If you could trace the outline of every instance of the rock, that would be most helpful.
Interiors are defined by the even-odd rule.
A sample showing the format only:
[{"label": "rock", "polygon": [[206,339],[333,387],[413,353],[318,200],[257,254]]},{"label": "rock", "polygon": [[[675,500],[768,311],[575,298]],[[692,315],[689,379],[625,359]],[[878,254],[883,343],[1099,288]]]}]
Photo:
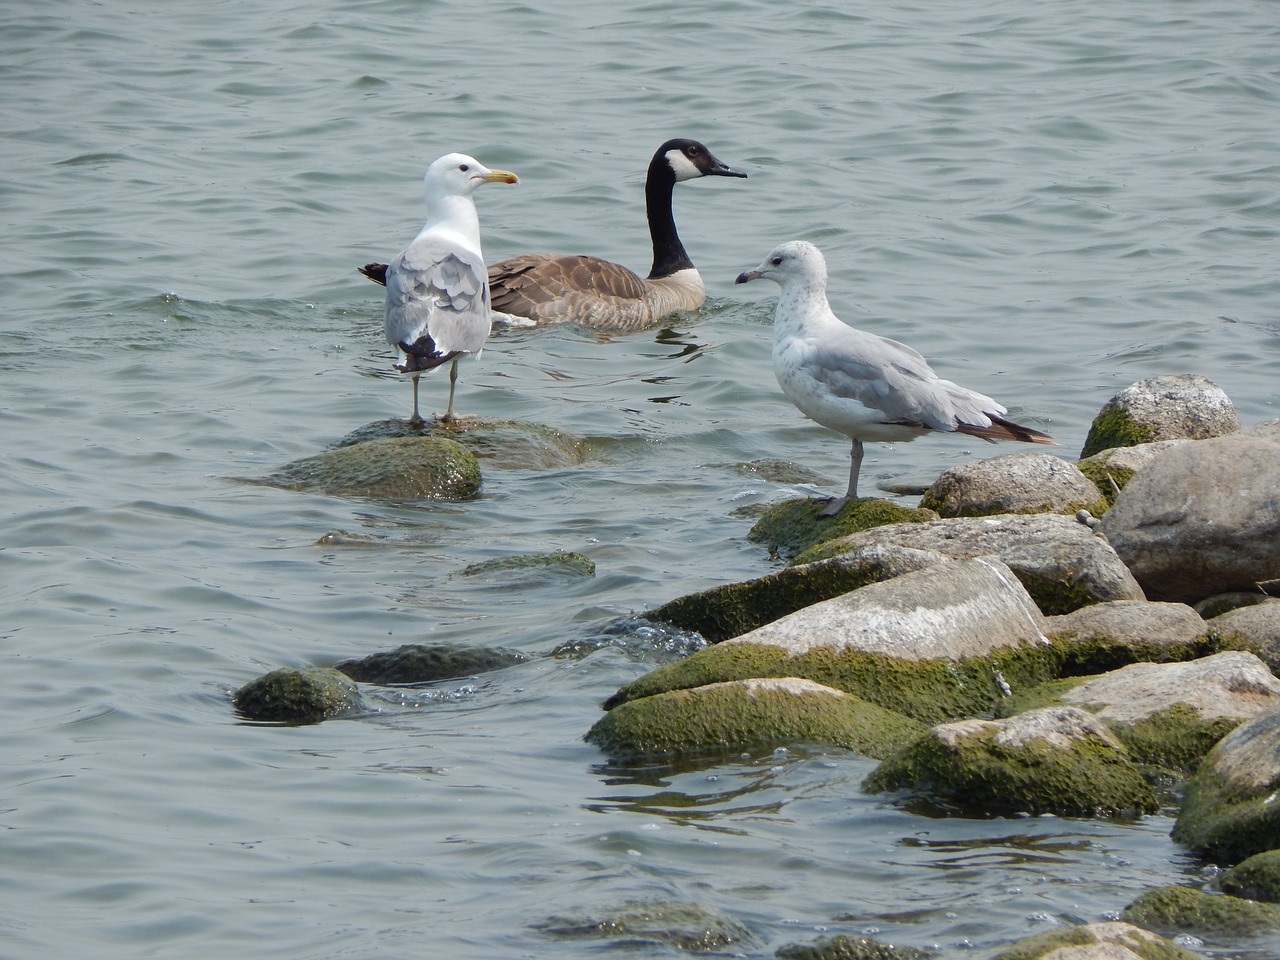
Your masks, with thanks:
[{"label": "rock", "polygon": [[595,563],[581,553],[556,550],[548,553],[514,555],[496,558],[470,565],[459,571],[458,576],[491,579],[507,585],[522,579],[569,578],[590,578],[595,576]]},{"label": "rock", "polygon": [[579,917],[552,917],[534,927],[549,936],[565,940],[587,939],[613,941],[615,945],[605,952],[634,952],[644,944],[664,944],[681,951],[697,954],[739,951],[753,942],[749,931],[736,921],[697,904],[655,901],[625,903],[603,914]]},{"label": "rock", "polygon": [[1155,934],[1129,923],[1107,922],[1057,929],[1020,941],[995,954],[992,960],[1199,960],[1199,956]]},{"label": "rock", "polygon": [[1082,460],[1102,450],[1169,439],[1204,439],[1239,431],[1240,423],[1232,402],[1218,386],[1201,376],[1186,374],[1149,378],[1130,385],[1107,402],[1093,422],[1080,456]]},{"label": "rock", "polygon": [[902,506],[883,499],[864,498],[851,501],[833,518],[818,517],[827,500],[797,497],[768,507],[747,535],[749,541],[765,544],[771,555],[792,556],[816,544],[859,531],[888,524],[913,523],[937,519],[936,513]]},{"label": "rock", "polygon": [[1064,647],[1064,671],[1071,674],[1098,673],[1137,661],[1163,661],[1191,659],[1216,652],[1219,646],[1208,637],[1209,626],[1189,605],[1178,603],[1155,603],[1133,600],[1117,600],[1083,607],[1070,613],[1047,618],[1045,630],[1050,639]]},{"label": "rock", "polygon": [[946,557],[936,552],[876,544],[829,559],[785,568],[760,578],[740,583],[725,584],[702,592],[678,598],[644,614],[647,619],[697,631],[710,642],[718,642],[747,632],[811,604],[835,597],[873,582],[885,580],[944,561]]},{"label": "rock", "polygon": [[874,545],[889,544],[921,550],[932,550],[958,559],[993,555],[1012,569],[1044,614],[1062,614],[1089,604],[1114,600],[1145,599],[1141,588],[1109,544],[1073,518],[1054,514],[953,518],[875,528],[833,540],[796,557],[797,562],[817,560]]},{"label": "rock", "polygon": [[1156,458],[1126,486],[1111,509],[1102,517],[1099,529],[1142,586],[1148,598],[1192,603],[1222,592],[1254,589],[1258,583],[1280,577],[1280,444],[1237,434],[1171,448]]},{"label": "rock", "polygon": [[789,461],[777,458],[761,458],[750,462],[727,463],[713,463],[706,466],[713,468],[748,474],[773,483],[792,485],[804,484],[821,485],[828,485],[830,481],[814,471]]},{"label": "rock", "polygon": [[935,726],[923,738],[883,762],[863,783],[869,792],[904,790],[916,791],[987,812],[998,811],[1075,816],[1105,816],[1156,813],[1157,800],[1117,739],[1099,719],[1073,706],[1028,711],[1001,721],[971,719]]},{"label": "rock", "polygon": [[1280,907],[1229,896],[1214,895],[1184,886],[1171,886],[1148,891],[1123,910],[1122,918],[1126,921],[1172,935],[1189,934],[1198,936],[1242,938],[1280,931]]},{"label": "rock", "polygon": [[1263,439],[1276,443],[1280,443],[1280,418],[1275,418],[1242,429],[1242,434]]},{"label": "rock", "polygon": [[660,667],[630,683],[605,702],[607,708],[641,697],[723,681],[765,677],[802,677],[859,696],[888,709],[931,723],[988,709],[1002,695],[1001,674],[1019,686],[1049,679],[1057,664],[1042,633],[1043,618],[1010,570],[994,558],[944,562],[804,608],[755,630],[700,651],[683,660]]},{"label": "rock", "polygon": [[1277,599],[1257,590],[1251,591],[1233,591],[1212,596],[1204,599],[1194,604],[1194,608],[1199,615],[1207,620],[1215,618],[1233,610],[1268,602]]},{"label": "rock", "polygon": [[[1172,447],[1192,442],[1186,439],[1170,439],[1130,446],[1108,448],[1078,462],[1080,472],[1095,484],[1105,499],[1107,506],[1113,504],[1116,497],[1132,478],[1138,472],[1159,455]],[[1101,515],[1102,511],[1093,511]]]},{"label": "rock", "polygon": [[1223,892],[1231,896],[1271,903],[1280,903],[1280,849],[1257,854],[1226,870],[1217,878],[1218,885]]},{"label": "rock", "polygon": [[393,419],[373,422],[347,435],[335,446],[342,447],[372,440],[406,437],[434,437],[457,441],[489,467],[500,469],[556,469],[580,465],[589,458],[589,443],[583,438],[570,436],[555,428],[542,424],[467,415],[448,422],[433,420],[416,427],[407,420]]},{"label": "rock", "polygon": [[1175,841],[1186,845],[1199,855],[1221,864],[1233,864],[1255,854],[1280,848],[1280,805],[1274,802],[1276,790],[1280,788],[1280,711],[1273,711],[1256,717],[1239,726],[1216,745],[1187,784],[1183,801],[1172,835]]},{"label": "rock", "polygon": [[878,758],[910,742],[923,728],[919,723],[823,685],[798,678],[768,678],[713,683],[686,690],[676,690],[624,703],[611,710],[594,725],[585,737],[613,758],[671,759],[745,748],[806,741],[826,743]]},{"label": "rock", "polygon": [[939,956],[936,952],[884,943],[869,937],[851,937],[844,934],[833,937],[821,938],[812,945],[790,945],[779,948],[775,953],[776,960],[934,960]]},{"label": "rock", "polygon": [[1273,672],[1280,672],[1280,600],[1266,598],[1264,602],[1248,606],[1239,607],[1217,616],[1208,621],[1207,626],[1219,636],[1224,644],[1232,648],[1249,650],[1261,658]]},{"label": "rock", "polygon": [[936,511],[942,517],[971,517],[1010,514],[1058,513],[1072,515],[1082,508],[1098,515],[1107,509],[1107,502],[1097,486],[1072,463],[1050,453],[1015,453],[959,464],[944,471],[923,496],[919,506]]},{"label": "rock", "polygon": [[233,694],[233,703],[236,710],[245,720],[294,724],[310,724],[345,715],[363,712],[365,708],[355,683],[345,675],[335,669],[314,667],[310,668],[280,668],[247,683]]},{"label": "rock", "polygon": [[1280,683],[1261,660],[1249,653],[1227,652],[1197,660],[1179,663],[1137,663],[1094,677],[1052,683],[1000,705],[1002,714],[1046,703],[1084,708],[1104,723],[1119,737],[1134,761],[1184,773],[1192,773],[1212,747],[1243,721],[1268,711],[1280,709]]},{"label": "rock", "polygon": [[375,653],[362,658],[344,660],[337,663],[334,668],[354,680],[374,684],[414,684],[471,676],[500,669],[527,661],[528,657],[516,651],[493,648],[445,644],[425,645],[403,645],[393,651]]},{"label": "rock", "polygon": [[261,482],[290,489],[318,491],[332,496],[386,499],[429,499],[462,500],[474,498],[480,493],[481,477],[476,458],[454,440],[431,437],[406,437],[368,441],[343,447],[288,464]]}]

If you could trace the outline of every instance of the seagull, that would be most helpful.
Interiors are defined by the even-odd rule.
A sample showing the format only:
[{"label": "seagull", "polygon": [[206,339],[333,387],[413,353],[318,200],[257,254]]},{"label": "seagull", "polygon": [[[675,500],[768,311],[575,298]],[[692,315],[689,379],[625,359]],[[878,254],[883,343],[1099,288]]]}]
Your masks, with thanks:
[{"label": "seagull", "polygon": [[479,354],[491,330],[490,294],[480,243],[478,214],[471,193],[486,182],[518,183],[518,176],[505,170],[490,169],[466,154],[450,153],[430,163],[423,180],[428,213],[426,224],[410,245],[385,266],[384,282],[386,286],[384,330],[387,341],[400,352],[394,368],[413,377],[413,411],[409,423],[415,427],[424,424],[418,410],[418,381],[421,373],[451,361],[448,408],[441,421],[454,420],[453,406],[458,362],[463,354]]},{"label": "seagull", "polygon": [[[523,254],[490,266],[488,272],[494,311],[524,324],[542,325],[571,322],[602,331],[631,331],[651,326],[672,313],[697,309],[705,300],[705,285],[679,239],[671,207],[675,183],[707,176],[746,178],[747,174],[733,169],[716,158],[704,144],[692,139],[672,139],[662,143],[651,159],[645,181],[646,208],[654,258],[649,275],[644,278],[621,264],[587,255]],[[383,265],[371,262],[359,270],[371,279],[382,283]]]},{"label": "seagull", "polygon": [[790,401],[808,418],[848,436],[852,442],[849,484],[846,495],[832,500],[819,515],[833,516],[856,497],[864,441],[905,442],[929,432],[959,433],[992,441],[999,439],[1055,445],[1051,436],[1005,419],[1006,408],[991,398],[938,377],[921,354],[902,343],[854,328],[832,313],[826,294],[827,272],[824,256],[814,244],[793,240],[776,247],[756,268],[738,275],[736,284],[766,277],[782,287],[774,319],[773,368],[779,384]]}]

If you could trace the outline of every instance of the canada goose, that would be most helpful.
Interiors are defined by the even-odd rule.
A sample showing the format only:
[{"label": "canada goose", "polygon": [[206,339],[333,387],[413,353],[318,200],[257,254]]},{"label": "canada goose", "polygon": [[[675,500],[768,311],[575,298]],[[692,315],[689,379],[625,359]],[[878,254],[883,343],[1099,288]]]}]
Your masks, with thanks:
[{"label": "canada goose", "polygon": [[[672,192],[676,183],[705,176],[747,177],[718,160],[703,143],[688,139],[673,139],[661,144],[650,162],[645,181],[646,209],[653,249],[653,264],[647,279],[619,264],[589,255],[522,254],[492,265],[488,272],[494,311],[541,325],[570,322],[603,331],[630,331],[650,326],[675,311],[696,309],[706,300],[703,282],[679,239],[672,211]],[[368,264],[360,271],[381,283],[381,264]]]},{"label": "canada goose", "polygon": [[1002,418],[1007,409],[991,398],[938,377],[921,354],[902,343],[851,327],[833,314],[826,296],[827,274],[825,260],[817,246],[803,241],[790,241],[775,248],[759,266],[736,277],[737,284],[765,277],[782,286],[774,320],[773,364],[775,375],[786,396],[805,416],[852,439],[848,493],[827,505],[820,515],[832,516],[857,495],[858,476],[863,455],[863,441],[904,442],[933,431],[960,433],[992,441],[999,439],[1054,445],[1052,437]]},{"label": "canada goose", "polygon": [[451,420],[458,361],[463,354],[479,354],[491,330],[490,296],[480,242],[478,215],[471,194],[483,182],[518,183],[517,175],[503,170],[491,170],[469,156],[453,152],[430,163],[423,180],[428,212],[426,224],[411,244],[384,267],[383,278],[386,288],[384,331],[387,341],[398,350],[400,359],[394,368],[413,377],[413,409],[410,424],[423,424],[418,408],[418,381],[420,374],[452,360],[448,406],[442,420]]}]

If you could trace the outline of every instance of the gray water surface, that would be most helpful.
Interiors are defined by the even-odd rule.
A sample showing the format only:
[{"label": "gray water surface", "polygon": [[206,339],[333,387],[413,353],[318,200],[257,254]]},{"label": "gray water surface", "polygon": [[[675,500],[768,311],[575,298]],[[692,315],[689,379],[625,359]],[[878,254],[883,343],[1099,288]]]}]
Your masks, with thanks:
[{"label": "gray water surface", "polygon": [[[0,9],[0,443],[0,643],[8,692],[0,708],[0,955],[7,957],[596,957],[627,937],[560,937],[555,930],[639,903],[696,903],[746,928],[738,954],[757,958],[824,933],[865,933],[958,956],[1060,925],[1111,917],[1150,885],[1201,881],[1204,866],[1168,840],[1169,816],[1122,822],[1033,818],[975,820],[860,792],[868,759],[799,746],[678,769],[618,769],[580,739],[616,687],[685,649],[625,624],[629,615],[693,590],[767,573],[776,563],[746,539],[740,507],[843,489],[848,442],[804,420],[781,396],[768,363],[773,290],[731,282],[782,239],[809,238],[827,252],[833,307],[846,320],[915,345],[947,377],[994,396],[1074,458],[1100,405],[1139,378],[1191,371],[1215,380],[1249,423],[1276,416],[1280,400],[1280,20],[1273,2],[846,3],[286,2],[140,3],[50,0]],[[460,371],[459,411],[546,424],[584,442],[583,464],[485,470],[484,497],[462,504],[359,502],[239,483],[409,409],[409,387],[390,371],[378,290],[354,266],[398,252],[422,224],[421,172],[434,156],[460,149],[523,179],[478,193],[487,258],[534,251],[595,252],[647,271],[642,175],[653,149],[670,136],[695,136],[751,178],[681,184],[675,214],[711,299],[666,330],[603,339],[576,328],[502,333]],[[228,693],[264,671],[438,640],[513,646],[536,659],[493,675],[420,689],[367,690],[374,714],[300,729],[239,724]],[[933,437],[867,449],[866,490],[1012,449]],[[555,548],[586,553],[598,568],[593,579],[459,577],[469,563]],[[826,481],[793,488],[733,467],[766,457],[792,461]],[[1216,956],[1275,957],[1277,944],[1204,944]],[[426,377],[423,408],[443,408],[445,380]],[[671,945],[633,944],[641,956],[676,955]],[[541,657],[570,642],[582,656]]]}]

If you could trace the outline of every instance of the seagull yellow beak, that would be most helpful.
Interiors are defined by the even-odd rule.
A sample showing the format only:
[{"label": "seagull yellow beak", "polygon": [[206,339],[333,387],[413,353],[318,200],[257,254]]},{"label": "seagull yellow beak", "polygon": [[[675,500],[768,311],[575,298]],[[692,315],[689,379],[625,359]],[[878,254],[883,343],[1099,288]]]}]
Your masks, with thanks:
[{"label": "seagull yellow beak", "polygon": [[510,184],[515,184],[519,182],[518,178],[516,174],[505,170],[495,169],[491,169],[480,178],[486,182],[498,182]]}]

